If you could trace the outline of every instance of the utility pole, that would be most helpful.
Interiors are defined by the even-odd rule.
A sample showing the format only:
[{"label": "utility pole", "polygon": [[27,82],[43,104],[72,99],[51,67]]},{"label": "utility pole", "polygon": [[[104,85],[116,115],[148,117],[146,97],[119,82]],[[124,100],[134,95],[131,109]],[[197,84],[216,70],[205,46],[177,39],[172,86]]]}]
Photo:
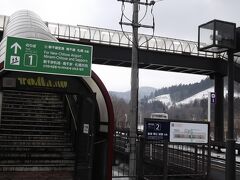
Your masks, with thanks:
[{"label": "utility pole", "polygon": [[133,180],[137,178],[137,156],[136,141],[137,137],[138,119],[138,101],[139,79],[139,74],[138,63],[139,59],[138,52],[139,45],[138,38],[138,28],[141,27],[150,28],[154,28],[154,26],[142,25],[139,24],[138,16],[139,12],[139,5],[141,5],[150,6],[155,4],[155,1],[150,1],[148,4],[148,0],[145,1],[147,2],[141,2],[141,0],[119,0],[117,1],[132,3],[133,5],[132,23],[122,22],[122,18],[119,24],[122,25],[127,25],[132,26],[132,56],[131,77],[131,91],[130,112],[130,128],[129,141],[130,145],[129,164],[129,175],[131,178]]},{"label": "utility pole", "polygon": [[132,47],[132,58],[131,79],[131,94],[130,115],[130,119],[131,117],[130,126],[130,148],[129,167],[129,172],[130,176],[136,176],[136,157],[137,159],[136,152],[136,144],[138,115],[138,100],[139,80],[138,59],[138,0],[134,0],[133,5],[132,29],[133,35],[132,33],[133,38]]}]

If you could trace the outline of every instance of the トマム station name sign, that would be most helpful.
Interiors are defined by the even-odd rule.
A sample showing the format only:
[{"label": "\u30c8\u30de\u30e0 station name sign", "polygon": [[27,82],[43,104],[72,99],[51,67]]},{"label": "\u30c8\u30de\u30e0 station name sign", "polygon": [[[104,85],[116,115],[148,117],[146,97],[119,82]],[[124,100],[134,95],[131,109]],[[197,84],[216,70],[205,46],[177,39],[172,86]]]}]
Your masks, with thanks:
[{"label": "\u30c8\u30de\u30e0 station name sign", "polygon": [[43,87],[50,88],[61,88],[66,89],[68,85],[68,81],[61,80],[57,80],[47,79],[44,77],[38,76],[40,77],[18,77],[17,80],[19,83],[19,85],[23,86],[34,87],[41,87],[45,88]]},{"label": "\u30c8\u30de\u30e0 station name sign", "polygon": [[87,77],[91,76],[91,70],[93,46],[84,45],[55,42],[39,40],[35,39],[31,39],[12,37],[7,37],[7,41],[6,56],[4,64],[4,70],[22,71],[40,73],[56,74],[78,76],[82,76]]}]

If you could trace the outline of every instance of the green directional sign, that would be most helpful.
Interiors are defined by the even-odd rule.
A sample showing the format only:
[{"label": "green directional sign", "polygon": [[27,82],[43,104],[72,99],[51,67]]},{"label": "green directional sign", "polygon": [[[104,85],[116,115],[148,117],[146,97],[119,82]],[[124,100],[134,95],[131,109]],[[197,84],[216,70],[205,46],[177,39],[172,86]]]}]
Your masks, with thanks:
[{"label": "green directional sign", "polygon": [[71,44],[67,43],[53,42],[33,39],[29,39],[12,37],[8,37],[7,40],[6,57],[4,65],[5,66],[5,70],[22,71],[41,73],[58,74],[64,75],[83,76],[87,77],[91,75],[92,53],[92,46]]}]

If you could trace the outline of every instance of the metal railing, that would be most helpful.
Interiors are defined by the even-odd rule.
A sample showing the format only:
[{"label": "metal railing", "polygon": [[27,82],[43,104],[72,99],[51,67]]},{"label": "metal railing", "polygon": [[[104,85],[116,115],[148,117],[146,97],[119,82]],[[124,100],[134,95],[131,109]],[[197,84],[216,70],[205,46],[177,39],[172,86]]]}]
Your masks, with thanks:
[{"label": "metal railing", "polygon": [[[75,26],[55,23],[46,22],[47,25],[52,35],[53,35],[57,38],[67,39],[72,40],[81,40],[90,42],[117,46],[126,47],[132,47],[132,33],[126,32],[125,34],[121,31],[107,29],[80,25]],[[198,51],[198,42],[183,40],[164,37],[147,35],[143,34],[139,34],[139,44],[140,49],[144,49],[158,51],[175,53],[192,55],[206,57],[214,57],[214,53],[204,52]]]},{"label": "metal railing", "polygon": [[[219,169],[224,173],[226,164],[225,149],[225,143],[210,142],[210,144],[193,144],[167,143],[163,141],[147,141],[140,138],[141,134],[136,138],[137,150],[137,160],[140,165],[137,172],[143,177],[149,179],[156,179],[175,176],[180,177],[198,177],[203,178],[208,176],[210,170]],[[133,177],[134,176],[129,176],[129,152],[132,150],[129,146],[129,131],[125,129],[121,129],[116,131],[115,136],[114,147],[115,159],[113,163],[113,172],[112,170],[113,179],[117,179]],[[236,173],[240,174],[239,148],[239,144],[236,144],[236,156],[239,158],[236,158]],[[137,175],[134,177],[137,178]],[[214,147],[218,147],[217,149]]]},{"label": "metal railing", "polygon": [[144,173],[144,177],[152,178],[155,177],[163,177],[165,180],[168,177],[198,177],[205,178],[208,174],[208,170],[210,166],[210,160],[208,157],[209,153],[208,146],[204,145],[196,145],[192,144],[186,145],[166,142],[162,141],[158,142],[154,142],[146,141],[145,146],[145,156],[144,162],[148,162],[149,169],[145,168],[143,171]]},{"label": "metal railing", "polygon": [[[141,179],[157,179],[162,178],[167,179],[167,177],[198,177],[202,178],[206,177],[209,173],[210,165],[210,150],[208,145],[200,144],[190,144],[186,145],[173,143],[169,143],[164,141],[147,141],[139,135],[136,139],[136,148],[137,172],[134,178]],[[132,148],[129,145],[129,138],[128,133],[123,131],[124,132],[116,132],[115,136],[114,147],[115,159],[113,163],[113,169],[112,173],[113,179],[126,178],[133,177],[133,175],[130,175],[129,164],[129,154]]]}]

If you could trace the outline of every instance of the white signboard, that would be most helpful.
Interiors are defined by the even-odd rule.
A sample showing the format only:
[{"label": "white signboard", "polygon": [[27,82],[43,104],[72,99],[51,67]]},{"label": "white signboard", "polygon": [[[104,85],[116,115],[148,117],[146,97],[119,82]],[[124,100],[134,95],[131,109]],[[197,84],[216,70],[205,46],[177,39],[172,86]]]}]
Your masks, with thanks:
[{"label": "white signboard", "polygon": [[84,134],[88,134],[89,132],[89,124],[84,124],[83,127],[83,132]]},{"label": "white signboard", "polygon": [[175,122],[170,122],[170,142],[174,142],[189,143],[208,143],[208,124],[196,123]]}]

